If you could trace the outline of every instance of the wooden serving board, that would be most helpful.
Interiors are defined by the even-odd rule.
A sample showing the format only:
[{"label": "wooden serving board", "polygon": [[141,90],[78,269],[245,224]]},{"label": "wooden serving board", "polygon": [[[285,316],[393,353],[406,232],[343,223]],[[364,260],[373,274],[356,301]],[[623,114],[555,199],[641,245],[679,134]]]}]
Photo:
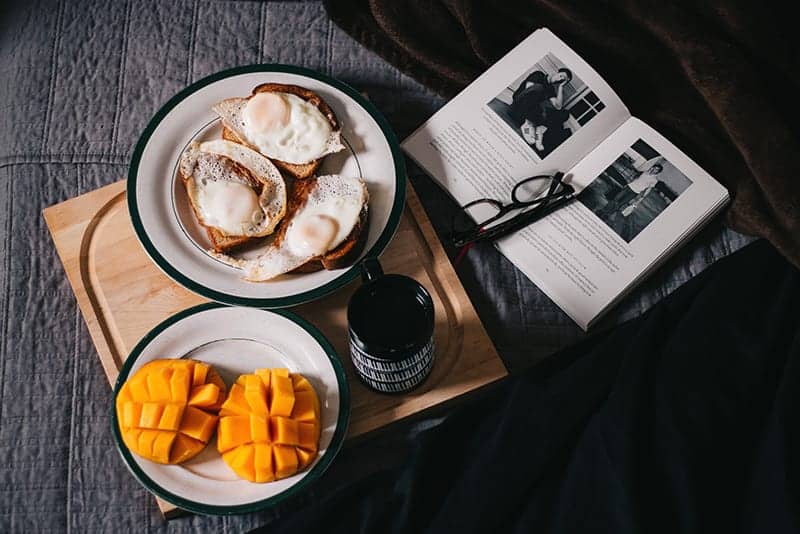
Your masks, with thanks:
[{"label": "wooden serving board", "polygon": [[[406,206],[396,235],[380,258],[385,272],[405,274],[416,279],[428,289],[434,300],[436,360],[431,376],[417,390],[401,395],[381,395],[366,388],[355,378],[347,343],[346,307],[350,296],[361,282],[356,281],[322,299],[294,308],[296,312],[318,327],[334,346],[347,369],[351,392],[351,415],[348,440],[456,398],[504,377],[507,372],[449,261],[413,189],[409,185]],[[207,300],[178,285],[161,272],[146,254],[136,238],[128,213],[124,180],[44,209],[44,216],[109,381],[113,385],[130,350],[147,332],[170,315]],[[171,504],[158,501],[163,513],[168,516],[176,510]]]}]

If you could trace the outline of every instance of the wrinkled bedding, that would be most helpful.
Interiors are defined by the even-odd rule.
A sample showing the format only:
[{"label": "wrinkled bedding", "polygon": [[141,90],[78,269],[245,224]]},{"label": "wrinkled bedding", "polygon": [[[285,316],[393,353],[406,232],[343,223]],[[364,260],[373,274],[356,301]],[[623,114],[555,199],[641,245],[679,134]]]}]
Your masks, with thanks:
[{"label": "wrinkled bedding", "polygon": [[[43,208],[125,177],[132,148],[140,131],[162,103],[189,83],[224,68],[259,62],[291,63],[313,68],[337,77],[366,92],[403,138],[445,101],[353,41],[328,20],[319,2],[120,1],[116,2],[31,0],[0,8],[0,223],[0,397],[0,532],[61,532],[240,531],[260,525],[292,508],[292,503],[260,514],[223,518],[187,517],[165,523],[152,498],[129,474],[115,451],[109,428],[110,390],[40,213]],[[513,371],[585,336],[569,319],[490,245],[473,249],[456,269],[505,362]],[[715,261],[751,240],[714,223],[629,297],[607,319],[600,329],[637,315]],[[354,470],[370,471],[400,455],[418,430],[437,423],[438,419],[408,424],[345,451],[322,480],[303,499],[314,499],[335,487]],[[412,167],[412,180],[438,230],[442,229],[452,207],[450,199]]]}]

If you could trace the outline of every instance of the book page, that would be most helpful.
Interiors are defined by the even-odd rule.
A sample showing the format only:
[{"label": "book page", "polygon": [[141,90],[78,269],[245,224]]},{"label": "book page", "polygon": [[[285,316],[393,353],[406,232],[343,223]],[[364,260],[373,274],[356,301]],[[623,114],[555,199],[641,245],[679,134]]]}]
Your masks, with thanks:
[{"label": "book page", "polygon": [[630,116],[620,99],[598,74],[574,52],[548,30],[540,28],[484,73],[403,142],[403,149],[461,204],[483,197],[507,201],[514,184],[525,177],[568,169],[578,162]]},{"label": "book page", "polygon": [[717,211],[728,199],[728,192],[706,172],[657,132],[637,119],[631,118],[569,172],[571,183],[579,193],[573,202],[522,230],[497,242],[498,249],[505,255],[559,306],[585,329],[603,312],[683,239]]}]

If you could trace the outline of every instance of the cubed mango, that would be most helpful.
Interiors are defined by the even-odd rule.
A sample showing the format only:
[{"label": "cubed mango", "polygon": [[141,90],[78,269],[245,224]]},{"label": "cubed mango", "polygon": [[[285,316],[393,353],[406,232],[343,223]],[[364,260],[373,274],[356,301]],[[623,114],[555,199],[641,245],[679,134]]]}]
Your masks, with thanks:
[{"label": "cubed mango", "polygon": [[267,417],[259,414],[250,414],[250,432],[253,442],[265,442],[269,443],[271,441],[270,437],[269,422]]},{"label": "cubed mango", "polygon": [[269,411],[270,415],[286,417],[290,417],[294,404],[294,393],[290,377],[286,377],[273,373],[271,380]]},{"label": "cubed mango", "polygon": [[220,389],[217,385],[210,383],[192,387],[188,400],[188,405],[200,407],[207,407],[214,406],[217,402],[220,393]]},{"label": "cubed mango", "polygon": [[[121,386],[116,399],[116,409],[117,421],[125,444],[133,453],[159,463],[179,463],[187,460],[202,451],[216,428],[216,413],[225,398],[226,386],[214,369],[207,365],[192,360],[176,359],[164,359],[147,362]],[[193,406],[187,408],[191,384],[196,379],[206,381],[197,385],[193,393]]]},{"label": "cubed mango", "polygon": [[[224,460],[241,478],[257,482],[265,482],[290,476],[311,464],[317,456],[320,431],[320,404],[315,392],[309,381],[297,374],[289,374],[287,369],[259,369],[253,374],[239,376],[220,412],[218,446]],[[260,399],[268,400],[262,405]]]},{"label": "cubed mango", "polygon": [[278,417],[270,417],[270,430],[273,442],[277,444],[294,446],[299,445],[299,437],[298,422],[290,418]]},{"label": "cubed mango", "polygon": [[295,447],[289,446],[275,445],[272,447],[274,468],[276,479],[284,478],[292,475],[296,473],[298,469],[298,459]]},{"label": "cubed mango", "polygon": [[207,443],[216,428],[217,417],[192,406],[186,406],[179,430],[188,436]]},{"label": "cubed mango", "polygon": [[218,427],[217,446],[219,452],[224,452],[252,441],[251,431],[250,416],[246,415],[236,415],[234,416],[226,416],[220,418]]},{"label": "cubed mango", "polygon": [[252,412],[257,414],[264,415],[268,414],[266,391],[267,391],[261,378],[256,375],[245,375],[245,397]]},{"label": "cubed mango", "polygon": [[164,409],[164,405],[158,402],[147,402],[142,405],[140,420],[138,427],[146,429],[157,429]]}]

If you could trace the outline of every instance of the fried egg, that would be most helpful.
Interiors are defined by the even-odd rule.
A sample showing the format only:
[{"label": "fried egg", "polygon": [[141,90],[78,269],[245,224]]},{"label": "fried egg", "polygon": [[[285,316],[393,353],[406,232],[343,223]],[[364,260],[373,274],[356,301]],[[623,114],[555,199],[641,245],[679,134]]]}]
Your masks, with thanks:
[{"label": "fried egg", "polygon": [[192,206],[201,225],[215,228],[227,236],[259,237],[271,234],[286,212],[286,185],[279,171],[266,157],[242,145],[224,140],[215,140],[206,142],[190,144],[182,155],[179,166]]},{"label": "fried egg", "polygon": [[316,177],[304,201],[284,223],[286,227],[276,235],[276,239],[257,257],[250,259],[239,259],[220,253],[210,252],[213,256],[227,264],[242,269],[246,280],[253,281],[266,281],[288,272],[336,248],[346,240],[360,220],[361,213],[367,207],[368,193],[364,181],[356,177],[343,177],[336,174]]},{"label": "fried egg", "polygon": [[224,125],[236,134],[241,141],[257,150],[267,157],[294,164],[307,164],[326,155],[343,149],[339,130],[332,127],[331,122],[315,105],[293,94],[278,92],[259,92],[247,98],[233,98],[222,101],[212,107],[222,120]]}]

